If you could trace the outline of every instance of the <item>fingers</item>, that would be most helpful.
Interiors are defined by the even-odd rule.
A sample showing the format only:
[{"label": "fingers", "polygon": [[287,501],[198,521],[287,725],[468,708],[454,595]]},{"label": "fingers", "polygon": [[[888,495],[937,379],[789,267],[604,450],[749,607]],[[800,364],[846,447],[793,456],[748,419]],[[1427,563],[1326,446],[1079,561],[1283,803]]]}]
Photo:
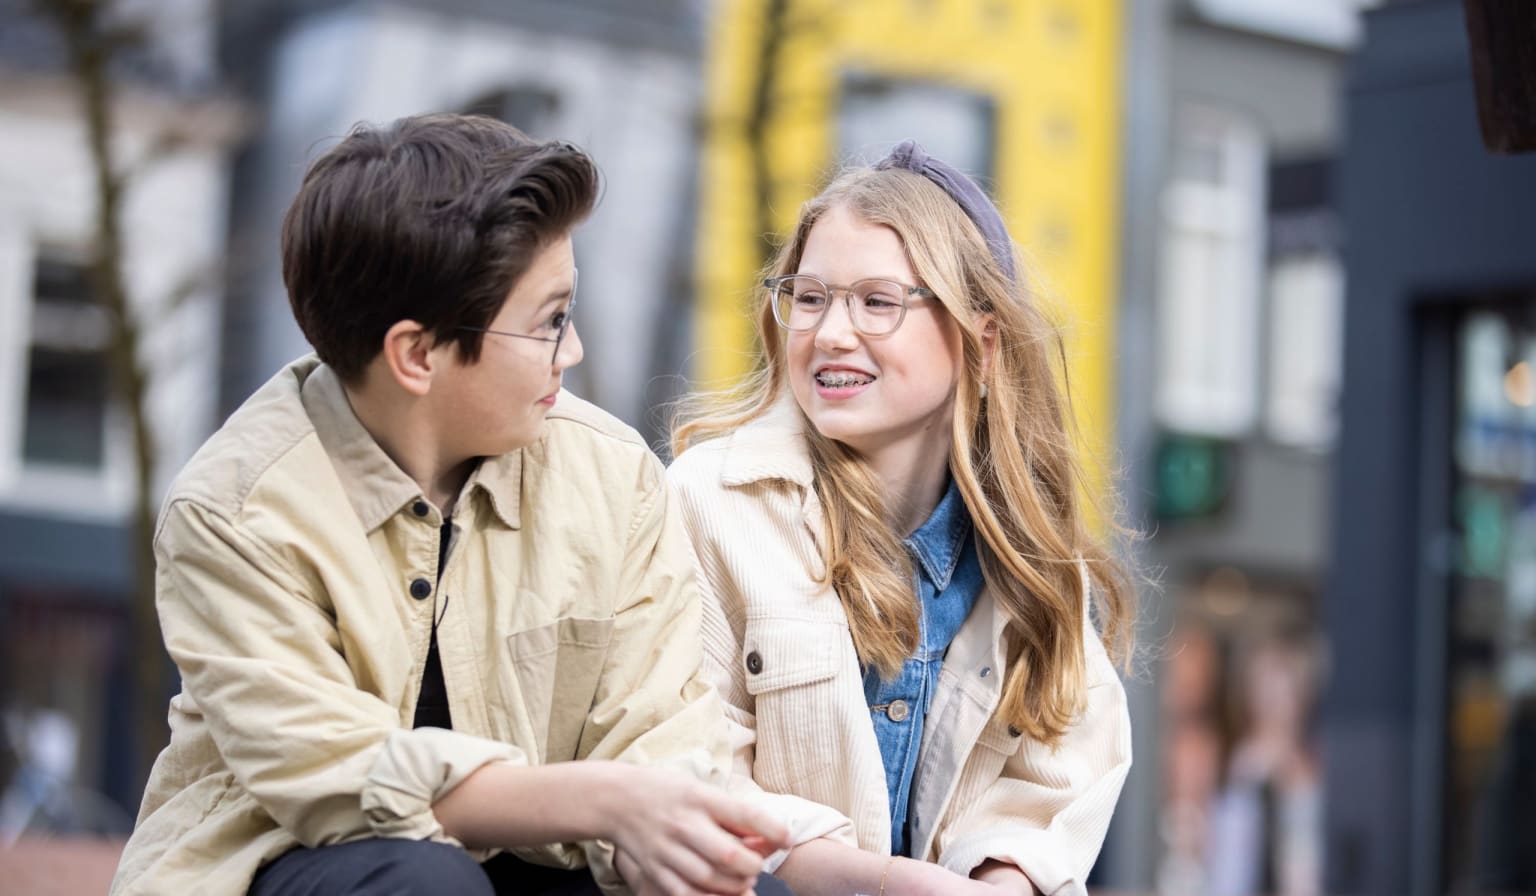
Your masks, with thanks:
[{"label": "fingers", "polygon": [[708,876],[689,875],[689,881],[713,893],[739,892],[753,884],[762,869],[763,857],[745,846],[733,835],[717,826],[707,817],[700,817],[700,823],[684,832],[682,845],[707,868]]},{"label": "fingers", "polygon": [[749,834],[740,838],[742,845],[765,858],[782,848],[764,839],[761,835]]},{"label": "fingers", "polygon": [[789,845],[789,832],[785,825],[772,815],[744,800],[719,792],[712,791],[707,794],[706,807],[717,824],[744,841],[751,839],[768,850],[757,849],[765,855]]}]

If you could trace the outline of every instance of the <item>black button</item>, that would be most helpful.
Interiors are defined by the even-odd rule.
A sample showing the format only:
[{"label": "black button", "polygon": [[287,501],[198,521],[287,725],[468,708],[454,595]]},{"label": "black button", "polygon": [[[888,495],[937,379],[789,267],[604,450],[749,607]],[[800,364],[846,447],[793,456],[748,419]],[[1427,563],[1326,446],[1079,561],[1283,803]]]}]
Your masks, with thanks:
[{"label": "black button", "polygon": [[746,665],[749,672],[753,674],[757,674],[761,672],[763,667],[762,659],[758,652],[752,651],[746,656]]},{"label": "black button", "polygon": [[1021,730],[1014,726],[1010,725],[1008,728],[1008,732],[1010,737],[1017,738],[1022,734]]},{"label": "black button", "polygon": [[424,500],[416,500],[412,506],[412,511],[416,516],[421,517],[427,516],[430,510],[430,506]]},{"label": "black button", "polygon": [[410,592],[411,596],[419,600],[423,600],[430,596],[432,589],[432,584],[423,578],[417,578],[410,585]]}]

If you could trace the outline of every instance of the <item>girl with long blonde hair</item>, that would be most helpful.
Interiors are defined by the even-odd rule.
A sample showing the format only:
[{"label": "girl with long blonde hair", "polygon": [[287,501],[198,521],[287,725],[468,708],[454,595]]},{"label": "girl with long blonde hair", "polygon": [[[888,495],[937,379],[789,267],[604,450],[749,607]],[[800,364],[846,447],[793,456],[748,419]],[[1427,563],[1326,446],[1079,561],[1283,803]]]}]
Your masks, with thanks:
[{"label": "girl with long blonde hair", "polygon": [[908,141],[876,166],[849,170],[808,203],[763,280],[758,371],[734,396],[701,397],[675,426],[669,477],[699,557],[705,612],[706,662],[732,716],[737,771],[765,790],[800,798],[795,845],[777,871],[799,893],[1083,893],[1131,759],[1125,693],[1107,652],[1129,650],[1131,595],[1123,570],[1088,523],[1058,333],[1032,296],[998,211],[970,179]]}]

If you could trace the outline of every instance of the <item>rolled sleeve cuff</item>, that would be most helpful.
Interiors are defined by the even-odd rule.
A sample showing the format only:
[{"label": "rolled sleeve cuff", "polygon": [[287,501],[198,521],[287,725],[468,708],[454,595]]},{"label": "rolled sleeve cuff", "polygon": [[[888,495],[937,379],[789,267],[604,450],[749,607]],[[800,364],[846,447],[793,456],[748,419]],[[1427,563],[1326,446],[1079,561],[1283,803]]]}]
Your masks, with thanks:
[{"label": "rolled sleeve cuff", "polygon": [[602,892],[608,896],[626,896],[632,891],[616,870],[614,863],[616,848],[611,842],[603,840],[586,841],[582,845],[585,852],[590,873]]},{"label": "rolled sleeve cuff", "polygon": [[526,765],[526,756],[519,748],[505,743],[441,729],[423,728],[392,732],[374,762],[361,795],[361,808],[374,835],[381,838],[431,840],[463,846],[443,829],[431,807],[478,769],[495,761]]},{"label": "rolled sleeve cuff", "polygon": [[1086,896],[1087,892],[1084,882],[1086,875],[1073,868],[1070,859],[1071,850],[1049,831],[1029,828],[992,829],[985,834],[958,840],[940,858],[940,864],[953,872],[966,876],[988,859],[994,859],[1014,864],[1029,878],[1034,887],[1046,896]]},{"label": "rolled sleeve cuff", "polygon": [[836,810],[816,802],[796,796],[759,791],[751,794],[739,794],[744,798],[781,821],[789,831],[789,846],[766,857],[763,870],[768,873],[775,873],[794,847],[815,839],[828,838],[856,848],[858,844],[851,821]]}]

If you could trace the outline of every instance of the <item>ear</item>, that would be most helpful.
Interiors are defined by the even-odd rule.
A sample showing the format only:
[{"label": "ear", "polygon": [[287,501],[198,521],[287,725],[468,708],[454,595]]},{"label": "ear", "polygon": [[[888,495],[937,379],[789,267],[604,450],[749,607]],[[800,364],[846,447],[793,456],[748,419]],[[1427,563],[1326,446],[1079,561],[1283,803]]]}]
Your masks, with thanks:
[{"label": "ear", "polygon": [[381,354],[393,380],[403,389],[412,395],[423,396],[429,392],[436,364],[440,359],[433,350],[436,344],[430,333],[418,322],[411,320],[402,320],[391,326],[385,335]]},{"label": "ear", "polygon": [[981,380],[983,384],[989,380],[996,352],[997,335],[998,329],[996,315],[991,312],[986,312],[977,316],[977,322],[980,326],[982,354]]}]

